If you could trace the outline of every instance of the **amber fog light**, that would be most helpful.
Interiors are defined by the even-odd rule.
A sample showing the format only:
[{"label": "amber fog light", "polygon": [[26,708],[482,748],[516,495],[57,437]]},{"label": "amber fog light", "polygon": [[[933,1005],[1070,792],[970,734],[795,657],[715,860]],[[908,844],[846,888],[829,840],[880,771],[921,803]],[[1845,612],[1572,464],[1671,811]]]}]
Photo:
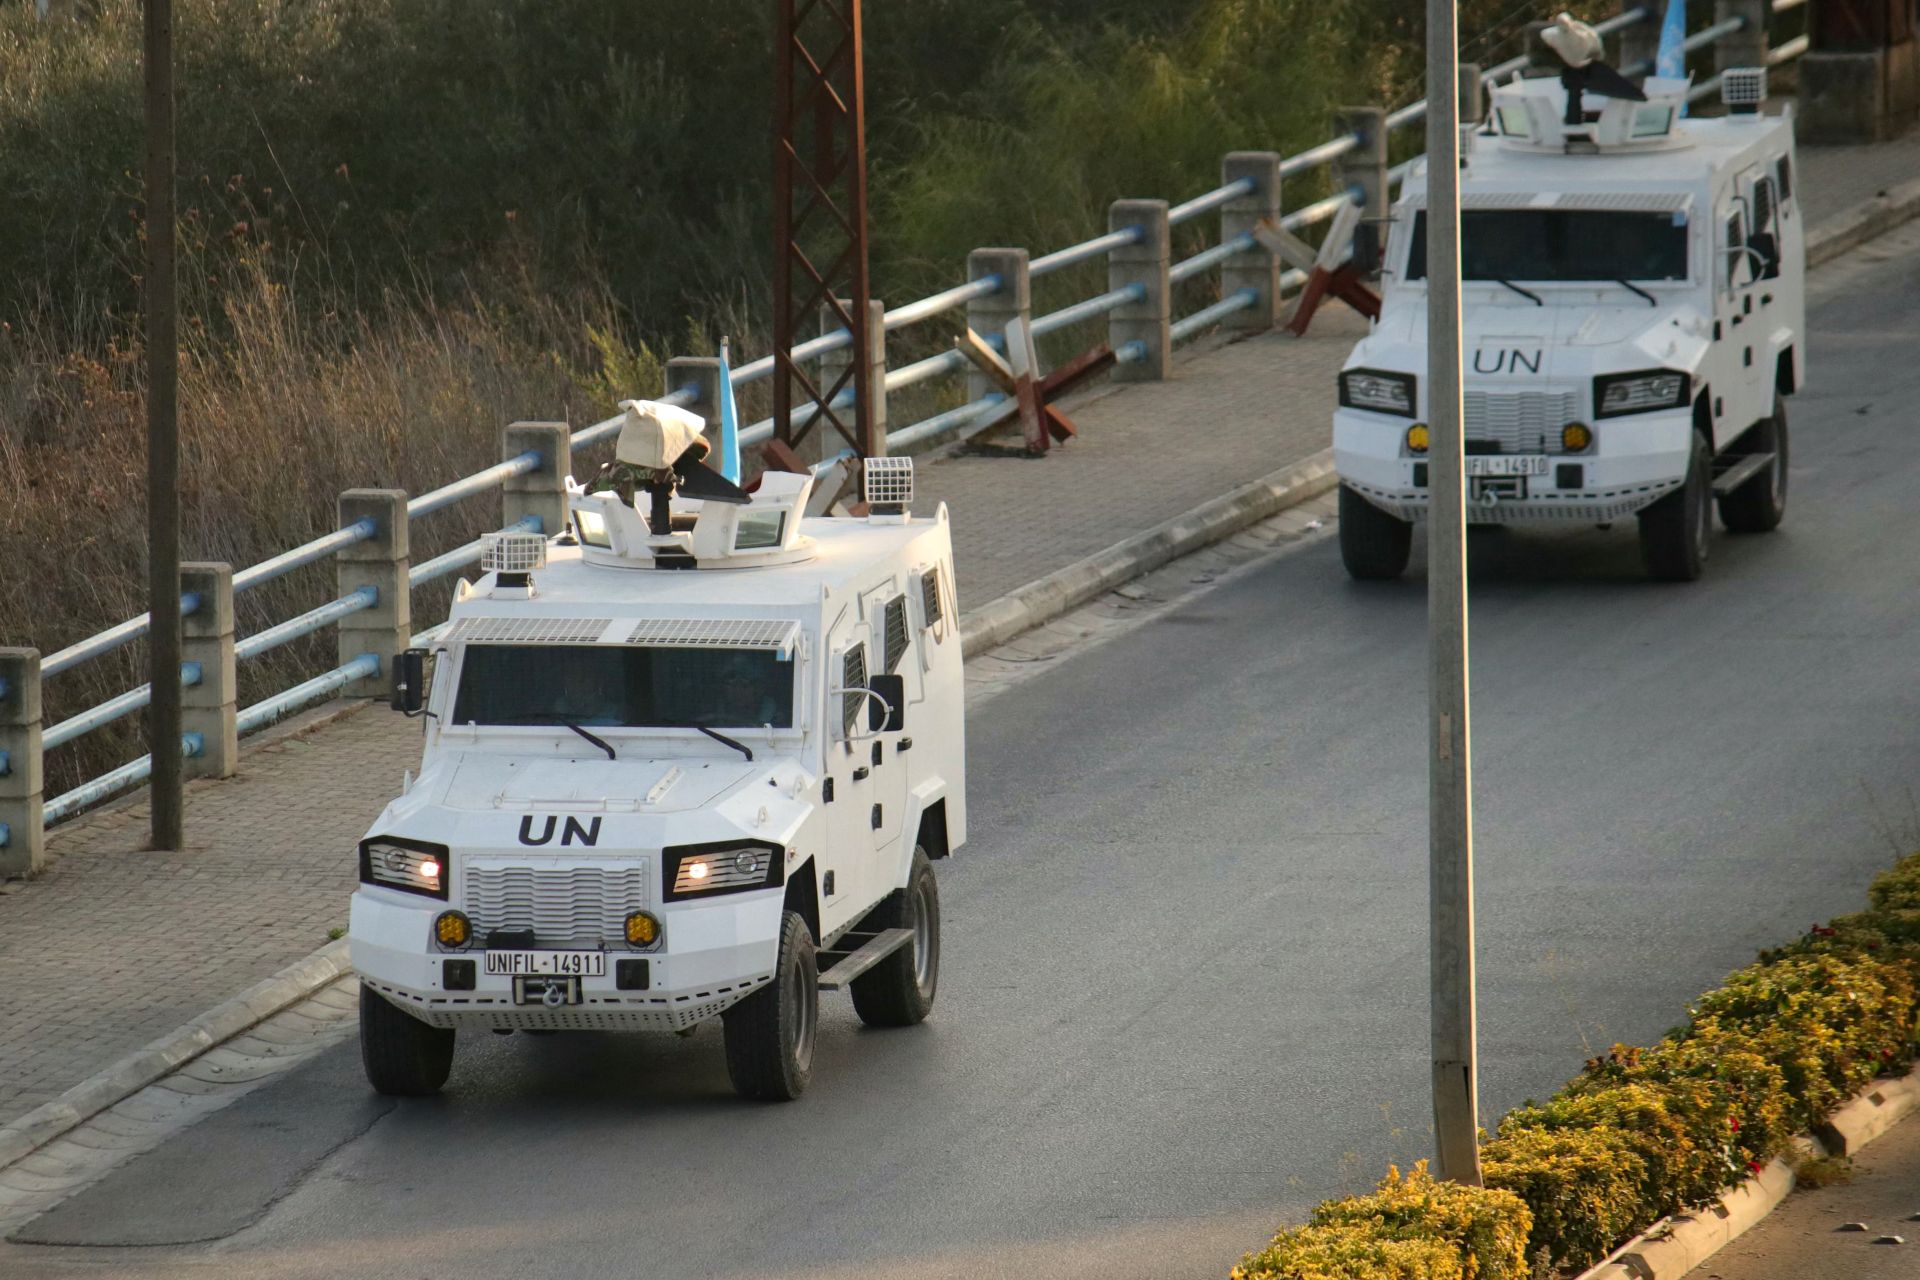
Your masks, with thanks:
[{"label": "amber fog light", "polygon": [[1580,422],[1566,424],[1563,428],[1562,439],[1564,449],[1569,452],[1583,452],[1593,444],[1593,434],[1591,428]]},{"label": "amber fog light", "polygon": [[644,911],[633,911],[625,918],[625,935],[629,946],[646,947],[655,943],[660,935],[659,922],[655,917]]},{"label": "amber fog light", "polygon": [[456,910],[449,910],[437,915],[434,924],[435,941],[443,948],[454,949],[464,946],[471,940],[471,921],[462,913]]}]

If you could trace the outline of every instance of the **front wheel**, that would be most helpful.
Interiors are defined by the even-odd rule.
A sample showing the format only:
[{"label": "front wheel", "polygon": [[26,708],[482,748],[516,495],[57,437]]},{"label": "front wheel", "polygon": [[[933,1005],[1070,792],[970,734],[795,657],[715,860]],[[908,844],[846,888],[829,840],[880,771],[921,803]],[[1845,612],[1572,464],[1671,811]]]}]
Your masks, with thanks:
[{"label": "front wheel", "polygon": [[1409,563],[1412,537],[1411,523],[1389,515],[1343,484],[1339,491],[1338,514],[1341,555],[1349,575],[1356,580],[1387,580],[1400,577]]},{"label": "front wheel", "polygon": [[1704,436],[1697,431],[1692,434],[1692,448],[1687,472],[1680,488],[1664,496],[1639,513],[1639,532],[1643,557],[1649,576],[1662,581],[1695,581],[1702,575],[1708,555],[1713,513],[1711,453]]},{"label": "front wheel", "polygon": [[863,921],[862,928],[883,929],[902,928],[913,931],[913,939],[849,985],[856,1014],[870,1027],[900,1027],[914,1025],[924,1020],[932,1007],[938,984],[940,952],[940,908],[932,864],[923,850],[916,847],[907,885],[889,896]]},{"label": "front wheel", "polygon": [[439,1092],[450,1074],[456,1034],[452,1028],[434,1028],[405,1012],[362,983],[359,996],[359,1023],[363,1068],[371,1086],[382,1095],[410,1097],[425,1096]]},{"label": "front wheel", "polygon": [[1777,395],[1771,416],[1761,420],[1732,447],[1739,453],[1770,453],[1774,456],[1769,464],[1739,487],[1718,500],[1721,520],[1729,531],[1737,533],[1759,533],[1774,530],[1783,520],[1787,496],[1788,450],[1788,427],[1785,404]]},{"label": "front wheel", "polygon": [[722,1013],[726,1064],[733,1087],[745,1098],[789,1101],[798,1097],[809,1083],[818,1015],[818,976],[814,941],[805,920],[791,910],[784,915],[774,981]]}]

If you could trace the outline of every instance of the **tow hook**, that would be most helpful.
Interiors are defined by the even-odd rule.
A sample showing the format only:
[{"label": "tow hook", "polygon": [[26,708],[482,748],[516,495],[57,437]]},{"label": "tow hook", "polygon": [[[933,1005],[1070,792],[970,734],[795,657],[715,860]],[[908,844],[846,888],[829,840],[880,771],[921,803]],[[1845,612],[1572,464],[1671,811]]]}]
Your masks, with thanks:
[{"label": "tow hook", "polygon": [[563,1006],[566,1002],[566,992],[563,986],[548,984],[544,990],[542,996],[542,1003],[549,1008],[557,1008]]},{"label": "tow hook", "polygon": [[1498,505],[1499,494],[1490,488],[1482,491],[1479,500],[1480,504],[1485,508],[1491,509]]}]

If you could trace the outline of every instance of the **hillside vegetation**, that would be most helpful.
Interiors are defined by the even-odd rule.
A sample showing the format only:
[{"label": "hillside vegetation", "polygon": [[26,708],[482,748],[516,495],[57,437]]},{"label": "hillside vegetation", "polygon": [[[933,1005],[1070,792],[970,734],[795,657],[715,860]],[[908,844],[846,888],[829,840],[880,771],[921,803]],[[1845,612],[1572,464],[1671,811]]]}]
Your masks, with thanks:
[{"label": "hillside vegetation", "polygon": [[[177,0],[187,555],[243,565],[331,527],[336,493],[355,484],[423,489],[496,460],[498,427],[517,418],[596,420],[620,395],[658,392],[657,353],[700,352],[725,332],[749,355],[763,351],[769,309],[772,21],[770,0],[691,6],[674,0]],[[1102,229],[1106,203],[1128,194],[1183,198],[1216,184],[1220,154],[1236,148],[1296,150],[1327,137],[1331,107],[1346,100],[1396,105],[1419,95],[1419,6],[1391,0],[870,0],[866,6],[874,293],[901,302],[960,279],[966,250],[987,243],[1054,249]],[[36,21],[30,0],[0,2],[0,494],[0,642],[54,649],[144,608],[143,413],[137,288],[143,246],[139,0],[63,0],[58,21]],[[331,570],[322,565],[241,598],[242,633],[328,598]],[[52,717],[137,683],[142,657],[134,648],[49,686]],[[247,666],[243,699],[332,664],[330,635]],[[1504,57],[1521,23],[1556,6],[1468,0],[1461,29],[1504,37],[1469,53]],[[131,721],[52,759],[49,789],[135,753]],[[484,528],[494,507],[480,499],[416,531],[415,548],[435,552]],[[1303,178],[1294,206],[1323,190]]]}]

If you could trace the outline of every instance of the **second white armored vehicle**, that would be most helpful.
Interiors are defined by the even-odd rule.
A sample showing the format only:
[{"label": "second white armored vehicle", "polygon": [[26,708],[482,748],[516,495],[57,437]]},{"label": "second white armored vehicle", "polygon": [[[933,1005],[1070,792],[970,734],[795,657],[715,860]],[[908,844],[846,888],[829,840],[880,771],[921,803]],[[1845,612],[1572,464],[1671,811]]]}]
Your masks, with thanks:
[{"label": "second white armored vehicle", "polygon": [[[1649,79],[1643,101],[1592,96],[1569,113],[1566,86],[1551,79],[1526,79],[1494,89],[1492,117],[1460,173],[1467,520],[1498,524],[1609,523],[1636,515],[1646,569],[1657,579],[1698,578],[1707,557],[1715,499],[1726,528],[1741,533],[1773,529],[1785,513],[1788,452],[1786,401],[1805,381],[1804,226],[1795,195],[1792,121],[1758,113],[1765,73],[1736,69],[1723,76],[1731,112],[1718,119],[1681,119],[1687,81]],[[1343,559],[1355,578],[1392,578],[1408,564],[1412,527],[1427,512],[1426,174],[1416,166],[1396,205],[1386,253],[1382,315],[1341,372],[1334,430]]]},{"label": "second white armored vehicle", "polygon": [[619,482],[598,492],[570,489],[570,527],[563,535],[494,534],[479,581],[462,586],[438,641],[429,695],[422,650],[403,659],[396,706],[427,716],[422,768],[361,841],[350,931],[352,962],[360,978],[362,1052],[371,1084],[385,1094],[428,1094],[446,1082],[458,1031],[675,1030],[720,1019],[731,1082],[747,1097],[794,1098],[811,1076],[819,989],[850,988],[857,1014],[870,1025],[905,1026],[926,1017],[938,986],[941,927],[934,866],[965,843],[967,827],[961,658],[948,513],[911,517],[911,463],[882,459],[868,463],[867,518],[803,518],[813,477],[769,471],[750,496],[694,462],[700,420],[671,407],[629,401]]}]

